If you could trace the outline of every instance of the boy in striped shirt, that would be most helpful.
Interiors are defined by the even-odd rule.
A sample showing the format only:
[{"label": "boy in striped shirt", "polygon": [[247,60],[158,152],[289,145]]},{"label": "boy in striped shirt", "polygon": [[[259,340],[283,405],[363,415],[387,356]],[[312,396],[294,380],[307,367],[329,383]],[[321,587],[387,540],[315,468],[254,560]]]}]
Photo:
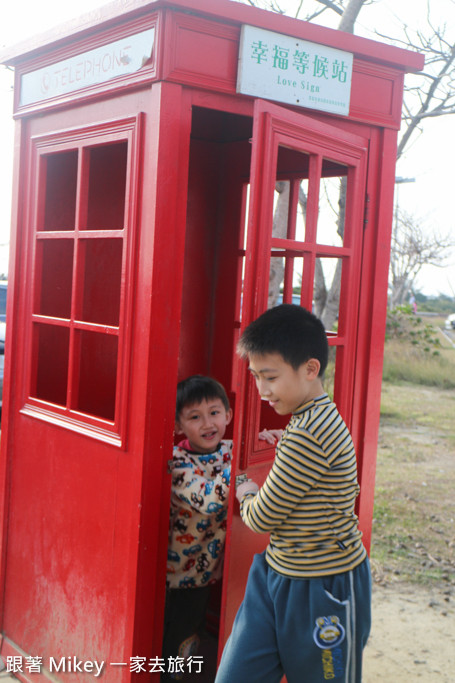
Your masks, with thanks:
[{"label": "boy in striped shirt", "polygon": [[238,349],[241,356],[247,359],[261,397],[280,415],[292,415],[277,447],[274,463],[262,488],[251,480],[241,484],[236,492],[243,521],[255,532],[271,534],[266,552],[255,556],[250,572],[243,603],[240,607],[217,674],[216,682],[279,683],[285,674],[289,683],[321,683],[326,680],[361,683],[362,652],[368,637],[371,621],[371,579],[368,559],[353,506],[358,492],[355,452],[350,434],[335,405],[324,391],[322,381],[328,358],[328,346],[324,327],[318,318],[299,306],[284,304],[268,310],[246,328],[240,339]]}]

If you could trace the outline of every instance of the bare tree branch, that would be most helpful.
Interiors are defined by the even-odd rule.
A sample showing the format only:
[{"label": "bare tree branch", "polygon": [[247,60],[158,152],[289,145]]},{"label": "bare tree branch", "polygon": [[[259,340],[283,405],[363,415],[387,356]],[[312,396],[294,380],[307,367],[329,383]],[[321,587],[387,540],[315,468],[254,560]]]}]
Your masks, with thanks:
[{"label": "bare tree branch", "polygon": [[414,287],[415,280],[424,265],[443,266],[451,248],[455,245],[455,240],[449,235],[441,235],[435,231],[428,231],[421,220],[402,210],[396,210],[395,223],[392,236],[392,245],[390,267],[390,277],[391,291],[390,306],[393,308],[404,303],[409,293]]},{"label": "bare tree branch", "polygon": [[317,0],[317,2],[324,5],[338,14],[338,15],[342,16],[344,11],[342,7],[338,6],[333,0]]},{"label": "bare tree branch", "polygon": [[420,130],[421,123],[426,119],[455,113],[455,41],[453,36],[449,37],[447,24],[437,25],[432,21],[429,2],[427,2],[427,17],[425,29],[419,29],[412,32],[407,26],[403,26],[403,38],[393,38],[380,32],[376,32],[377,36],[401,47],[408,49],[413,49],[425,55],[426,63],[425,71],[408,78],[413,84],[405,83],[403,115],[404,131],[398,143],[397,158],[400,158],[413,135]]},{"label": "bare tree branch", "polygon": [[[426,81],[426,93],[423,88],[419,88],[418,92],[420,100],[420,105],[416,111],[411,114],[412,107],[408,108],[403,120],[408,124],[399,142],[397,152],[397,159],[401,156],[412,135],[421,122],[426,118],[446,114],[455,113],[455,91],[453,87],[453,70],[455,59],[455,43],[444,55],[439,58],[440,66],[439,71],[434,75],[421,74]],[[413,92],[412,88],[406,92]],[[430,49],[427,42],[427,51]],[[445,78],[451,73],[450,78]]]}]

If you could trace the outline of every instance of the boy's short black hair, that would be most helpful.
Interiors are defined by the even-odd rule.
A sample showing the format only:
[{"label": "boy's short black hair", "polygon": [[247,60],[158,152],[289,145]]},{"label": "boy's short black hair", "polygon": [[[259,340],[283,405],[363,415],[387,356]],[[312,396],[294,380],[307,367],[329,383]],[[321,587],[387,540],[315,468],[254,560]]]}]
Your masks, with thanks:
[{"label": "boy's short black hair", "polygon": [[179,382],[177,386],[176,413],[176,420],[178,420],[181,412],[184,407],[189,406],[213,399],[219,398],[222,402],[227,412],[230,408],[229,400],[223,386],[216,380],[210,377],[199,375],[193,375]]},{"label": "boy's short black hair", "polygon": [[324,327],[321,321],[312,313],[300,306],[292,304],[282,304],[266,311],[246,327],[239,340],[237,349],[240,356],[244,358],[254,354],[262,355],[270,353],[279,353],[287,363],[297,370],[300,366],[311,358],[316,358],[320,363],[319,376],[322,376],[326,368],[328,360],[328,343]]}]

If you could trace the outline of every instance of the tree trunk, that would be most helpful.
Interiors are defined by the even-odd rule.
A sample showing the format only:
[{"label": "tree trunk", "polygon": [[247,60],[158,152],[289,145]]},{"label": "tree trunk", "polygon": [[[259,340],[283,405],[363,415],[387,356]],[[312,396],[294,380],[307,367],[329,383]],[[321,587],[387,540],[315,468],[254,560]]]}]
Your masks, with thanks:
[{"label": "tree trunk", "polygon": [[326,303],[328,294],[325,282],[325,277],[320,259],[318,257],[315,264],[315,276],[313,294],[313,311],[317,317],[322,318]]},{"label": "tree trunk", "polygon": [[342,259],[338,259],[331,286],[322,315],[320,316],[326,330],[333,330],[334,324],[338,317],[340,297],[341,285]]},{"label": "tree trunk", "polygon": [[[272,237],[286,238],[287,233],[290,187],[289,181],[277,181],[275,188],[276,192],[279,194],[274,213],[272,232]],[[271,259],[269,279],[268,308],[276,306],[284,278],[284,259],[275,257]]]},{"label": "tree trunk", "polygon": [[358,16],[366,0],[351,0],[344,11],[337,29],[346,32],[353,33],[354,31],[354,26]]},{"label": "tree trunk", "polygon": [[[317,316],[320,317],[326,329],[333,329],[335,323],[338,317],[341,287],[342,263],[342,259],[338,260],[329,290],[327,288],[322,266],[318,258],[316,262],[314,297],[314,310]],[[344,236],[346,199],[347,189],[347,177],[343,176],[340,180],[339,196],[338,200],[337,233],[343,241]]]}]

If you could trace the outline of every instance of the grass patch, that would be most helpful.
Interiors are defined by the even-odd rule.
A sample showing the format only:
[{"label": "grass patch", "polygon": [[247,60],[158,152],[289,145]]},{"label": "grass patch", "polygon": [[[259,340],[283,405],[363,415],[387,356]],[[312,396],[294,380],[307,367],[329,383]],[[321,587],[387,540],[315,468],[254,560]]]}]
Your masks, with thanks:
[{"label": "grass patch", "polygon": [[399,447],[403,442],[408,443],[414,441],[420,442],[420,451],[426,439],[433,449],[440,438],[449,439],[455,447],[455,431],[453,427],[453,417],[455,413],[455,392],[451,389],[446,389],[404,382],[398,385],[387,381],[383,381],[381,396],[381,425],[384,429],[383,438],[390,437],[392,428],[396,427],[398,431],[393,436],[395,447]]},{"label": "grass patch", "polygon": [[385,581],[402,580],[428,585],[445,583],[455,586],[455,505],[453,493],[455,485],[455,437],[453,427],[453,417],[455,410],[455,390],[412,384],[408,382],[398,385],[387,382],[383,383],[381,399],[381,419],[379,435],[371,557],[373,569],[377,577]]},{"label": "grass patch", "polygon": [[441,387],[446,389],[455,388],[455,349],[439,349],[436,354],[432,351],[428,351],[423,348],[404,343],[399,340],[394,339],[386,342],[384,359],[383,380],[394,383],[408,382],[421,385]]},{"label": "grass patch", "polygon": [[388,382],[395,383],[409,382],[414,384],[439,387],[447,389],[455,388],[455,348],[450,341],[442,332],[443,320],[438,318],[429,323],[422,318],[411,314],[408,308],[404,307],[388,312],[387,318],[386,339],[384,359],[383,379]]}]

